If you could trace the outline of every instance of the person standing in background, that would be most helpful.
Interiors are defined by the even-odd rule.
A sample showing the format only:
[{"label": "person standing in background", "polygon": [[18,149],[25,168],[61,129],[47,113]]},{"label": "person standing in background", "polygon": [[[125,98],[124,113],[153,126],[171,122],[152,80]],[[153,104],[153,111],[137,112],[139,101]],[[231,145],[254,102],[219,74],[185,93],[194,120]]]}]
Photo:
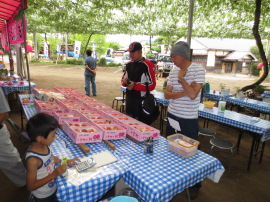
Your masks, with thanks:
[{"label": "person standing in background", "polygon": [[4,122],[8,117],[8,113],[10,110],[10,108],[7,101],[5,96],[2,90],[2,88],[0,88],[0,170],[18,187],[22,187],[26,185],[26,171],[22,161],[18,152],[11,141],[10,136],[10,134]]},{"label": "person standing in background", "polygon": [[[201,90],[205,80],[205,72],[203,67],[190,61],[190,47],[186,42],[180,41],[173,46],[171,53],[171,57],[173,62],[177,68],[173,68],[170,73],[167,85],[165,90],[164,97],[171,100],[168,107],[168,118],[175,120],[179,123],[182,134],[198,141],[199,124],[198,123],[198,115],[200,99]],[[190,193],[191,199],[195,199],[201,186],[201,182],[197,182],[194,186],[190,187]],[[175,129],[169,124],[167,124],[166,135],[170,135],[175,134]]]},{"label": "person standing in background", "polygon": [[138,42],[132,42],[127,50],[130,54],[131,61],[126,65],[126,69],[122,77],[122,86],[126,87],[126,113],[130,116],[143,122],[141,115],[142,107],[142,101],[146,93],[146,82],[148,83],[148,87],[149,91],[154,90],[156,85],[155,72],[155,65],[148,60],[142,57],[142,45]]},{"label": "person standing in background", "polygon": [[86,95],[89,96],[90,96],[91,93],[90,88],[90,83],[91,81],[92,88],[92,92],[93,96],[97,96],[96,87],[95,79],[96,75],[96,60],[90,55],[92,55],[92,51],[88,49],[86,52],[87,55],[85,59],[85,70],[84,74],[85,78],[85,87]]}]

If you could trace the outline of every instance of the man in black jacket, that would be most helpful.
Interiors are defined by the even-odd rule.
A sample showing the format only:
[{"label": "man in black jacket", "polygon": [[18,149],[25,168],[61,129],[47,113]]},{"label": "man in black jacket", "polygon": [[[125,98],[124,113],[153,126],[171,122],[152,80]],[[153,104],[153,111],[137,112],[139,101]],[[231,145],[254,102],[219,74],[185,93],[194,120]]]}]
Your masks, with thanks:
[{"label": "man in black jacket", "polygon": [[155,65],[148,60],[142,57],[142,45],[138,42],[132,42],[127,50],[130,54],[131,61],[126,65],[126,69],[124,73],[121,81],[123,86],[127,87],[126,90],[126,113],[132,117],[142,121],[141,116],[141,110],[142,108],[141,103],[146,93],[146,82],[148,82],[148,87],[149,91],[154,90],[156,85],[155,74]]}]

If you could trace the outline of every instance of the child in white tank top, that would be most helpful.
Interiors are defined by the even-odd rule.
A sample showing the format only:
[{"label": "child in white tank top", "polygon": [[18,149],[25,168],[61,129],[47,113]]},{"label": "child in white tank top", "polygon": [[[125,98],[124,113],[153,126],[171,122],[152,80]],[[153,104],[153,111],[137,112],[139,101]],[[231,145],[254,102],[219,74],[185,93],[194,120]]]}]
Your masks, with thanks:
[{"label": "child in white tank top", "polygon": [[[26,130],[31,140],[31,144],[26,153],[27,175],[27,188],[32,194],[35,202],[42,201],[42,202],[49,201],[47,202],[57,201],[56,193],[57,187],[53,179],[63,174],[67,170],[67,165],[61,165],[55,168],[54,164],[59,162],[59,158],[52,155],[51,150],[49,146],[54,140],[56,138],[55,134],[58,127],[59,126],[57,120],[53,117],[47,114],[43,113],[39,113],[29,119]],[[67,161],[69,166],[74,165],[75,161],[80,159],[72,159]]]}]

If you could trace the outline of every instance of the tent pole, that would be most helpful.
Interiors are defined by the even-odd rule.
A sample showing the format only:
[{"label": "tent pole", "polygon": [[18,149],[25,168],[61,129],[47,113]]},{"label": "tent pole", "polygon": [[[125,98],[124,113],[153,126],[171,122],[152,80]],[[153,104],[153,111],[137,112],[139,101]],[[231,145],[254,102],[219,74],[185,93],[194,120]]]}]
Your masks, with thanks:
[{"label": "tent pole", "polygon": [[[26,29],[25,24],[26,24],[25,20],[25,16],[23,14],[22,21],[23,23],[22,24],[24,37],[24,41],[25,55],[27,70],[28,83],[29,87],[29,94],[31,94],[31,81],[30,77],[29,64],[27,55],[26,42]],[[22,0],[21,4],[22,8],[23,12],[24,10],[24,6],[23,8],[24,2],[24,0]]]}]

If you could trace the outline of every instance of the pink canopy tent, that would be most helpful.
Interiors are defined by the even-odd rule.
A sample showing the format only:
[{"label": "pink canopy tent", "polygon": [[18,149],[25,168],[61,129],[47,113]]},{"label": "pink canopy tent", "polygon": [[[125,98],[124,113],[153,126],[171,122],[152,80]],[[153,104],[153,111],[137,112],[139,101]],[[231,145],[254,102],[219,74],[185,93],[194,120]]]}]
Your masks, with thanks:
[{"label": "pink canopy tent", "polygon": [[[0,33],[5,27],[5,21],[9,21],[17,15],[21,7],[21,0],[0,0],[0,20],[1,18],[0,25]],[[25,1],[26,3],[27,6],[27,1]]]},{"label": "pink canopy tent", "polygon": [[[0,0],[0,24],[1,42],[3,49],[4,47],[6,51],[9,51],[10,69],[10,70],[14,70],[13,63],[13,61],[10,48],[10,44],[19,44],[23,43],[24,45],[25,50],[26,48],[26,20],[24,16],[24,10],[27,9],[27,0]],[[29,93],[31,93],[31,90],[30,85],[31,87],[29,68],[27,54],[26,55],[26,60],[28,77],[29,85]]]}]

